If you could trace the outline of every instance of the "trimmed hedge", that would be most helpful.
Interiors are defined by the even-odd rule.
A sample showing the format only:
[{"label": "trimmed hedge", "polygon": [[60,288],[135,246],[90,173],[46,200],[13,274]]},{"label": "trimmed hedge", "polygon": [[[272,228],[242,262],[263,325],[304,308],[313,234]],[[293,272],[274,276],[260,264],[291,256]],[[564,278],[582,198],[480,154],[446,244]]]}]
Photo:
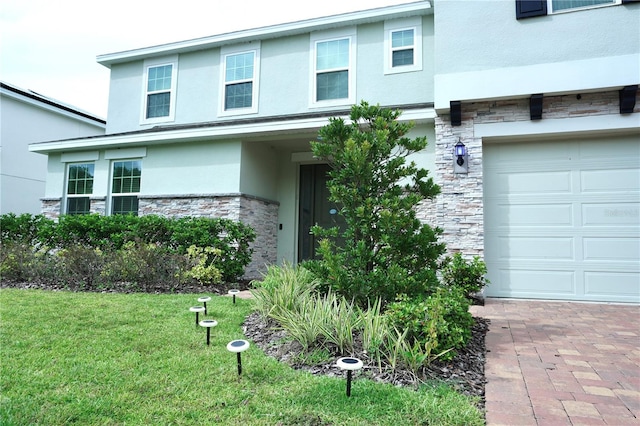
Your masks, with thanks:
[{"label": "trimmed hedge", "polygon": [[119,251],[133,242],[137,244],[152,244],[172,254],[187,255],[189,247],[194,246],[203,248],[210,247],[215,249],[216,255],[211,257],[211,264],[220,271],[223,280],[229,282],[236,280],[243,274],[246,266],[251,260],[252,250],[249,245],[256,239],[255,231],[249,226],[227,219],[198,217],[170,218],[153,215],[142,216],[124,215],[104,216],[96,214],[86,215],[62,215],[57,222],[40,215],[23,214],[18,216],[10,213],[0,216],[0,242],[3,246],[19,244],[27,245],[39,250],[71,250],[80,247],[106,252]]}]

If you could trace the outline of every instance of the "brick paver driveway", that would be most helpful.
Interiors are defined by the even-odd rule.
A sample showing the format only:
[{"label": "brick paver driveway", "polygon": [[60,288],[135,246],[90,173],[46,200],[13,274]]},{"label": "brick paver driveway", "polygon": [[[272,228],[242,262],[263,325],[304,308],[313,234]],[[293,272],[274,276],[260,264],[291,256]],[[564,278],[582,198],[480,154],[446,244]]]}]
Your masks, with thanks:
[{"label": "brick paver driveway", "polygon": [[486,416],[488,425],[577,425],[581,424],[640,425],[640,306],[632,305],[488,299],[484,306],[472,306],[472,314],[492,320],[486,338],[487,352],[486,367]]}]

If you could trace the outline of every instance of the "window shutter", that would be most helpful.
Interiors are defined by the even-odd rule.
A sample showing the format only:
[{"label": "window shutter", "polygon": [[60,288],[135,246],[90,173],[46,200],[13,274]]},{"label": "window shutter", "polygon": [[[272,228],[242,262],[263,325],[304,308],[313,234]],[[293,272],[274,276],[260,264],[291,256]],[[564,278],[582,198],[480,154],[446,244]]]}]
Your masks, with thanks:
[{"label": "window shutter", "polygon": [[520,19],[538,16],[542,16],[547,15],[547,0],[516,0],[516,18]]}]

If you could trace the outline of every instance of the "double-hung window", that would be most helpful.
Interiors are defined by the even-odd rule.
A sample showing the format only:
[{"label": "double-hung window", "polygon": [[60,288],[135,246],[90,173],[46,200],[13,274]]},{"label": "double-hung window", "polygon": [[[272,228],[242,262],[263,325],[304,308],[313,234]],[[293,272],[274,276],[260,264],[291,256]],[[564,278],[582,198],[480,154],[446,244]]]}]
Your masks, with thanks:
[{"label": "double-hung window", "polygon": [[312,95],[312,105],[318,106],[325,105],[341,105],[353,103],[355,98],[355,33],[353,29],[351,33],[329,38],[329,34],[320,34],[312,35],[312,68],[313,72]]},{"label": "double-hung window", "polygon": [[636,0],[516,0],[516,19],[522,19],[551,14],[561,13],[617,5],[624,3],[638,1]]},{"label": "double-hung window", "polygon": [[251,50],[247,50],[247,46],[235,47],[226,47],[221,50],[222,62],[222,79],[223,83],[220,110],[220,115],[232,115],[252,113],[258,113],[257,103],[258,90],[259,58],[260,47],[259,43],[251,43]]},{"label": "double-hung window", "polygon": [[94,163],[81,163],[79,164],[69,164],[67,173],[66,206],[66,214],[74,215],[77,214],[86,214],[90,213],[90,196],[93,192],[94,174]]},{"label": "double-hung window", "polygon": [[122,160],[113,162],[112,175],[111,200],[111,214],[131,214],[138,215],[138,197],[140,190],[141,182],[142,160]]},{"label": "double-hung window", "polygon": [[384,73],[389,74],[422,70],[422,41],[421,20],[420,16],[415,18],[398,20],[385,22],[385,38],[384,42],[385,50],[385,58]]},{"label": "double-hung window", "polygon": [[142,123],[154,123],[159,122],[172,121],[174,117],[174,113],[176,93],[175,92],[177,77],[177,61],[160,61],[162,62],[145,63],[145,74],[144,107],[142,117]]},{"label": "double-hung window", "polygon": [[552,13],[576,9],[589,8],[591,7],[605,5],[611,5],[620,3],[620,0],[549,0],[550,5]]}]

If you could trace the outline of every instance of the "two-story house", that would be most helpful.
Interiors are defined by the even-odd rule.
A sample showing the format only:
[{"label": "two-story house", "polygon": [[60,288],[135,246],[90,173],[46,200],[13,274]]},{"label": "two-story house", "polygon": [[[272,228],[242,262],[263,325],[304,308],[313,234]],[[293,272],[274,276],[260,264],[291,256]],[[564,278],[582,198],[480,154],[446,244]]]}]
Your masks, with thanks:
[{"label": "two-story house", "polygon": [[[266,27],[99,56],[97,61],[112,70],[106,136],[32,144],[32,151],[49,155],[49,173],[43,211],[52,218],[65,213],[97,212],[107,214],[125,213],[224,217],[242,221],[255,228],[258,236],[254,245],[254,259],[246,274],[255,278],[265,265],[284,260],[295,262],[312,256],[314,244],[308,232],[312,225],[336,219],[326,200],[325,167],[310,154],[309,141],[317,139],[317,130],[328,123],[328,117],[347,115],[351,105],[363,100],[404,109],[404,119],[416,122],[415,133],[434,140],[433,77],[433,17],[430,2],[420,2]],[[70,194],[65,190],[72,179],[91,180],[91,192]],[[427,165],[433,165],[433,148],[421,156]],[[89,168],[93,173],[75,173]]]},{"label": "two-story house", "polygon": [[[448,248],[485,256],[490,270],[490,295],[595,300],[640,301],[638,238],[638,143],[640,109],[636,104],[640,51],[636,25],[640,18],[640,4],[623,4],[618,0],[561,11],[559,0],[468,2],[439,0],[417,2],[236,32],[99,56],[97,61],[112,70],[106,136],[33,144],[30,150],[49,155],[49,172],[43,210],[50,216],[85,212],[215,216],[240,220],[254,227],[258,234],[247,276],[255,277],[265,264],[284,261],[296,262],[313,256],[314,243],[309,226],[336,221],[335,209],[327,201],[325,167],[311,156],[309,143],[331,116],[346,116],[351,105],[362,100],[404,110],[402,119],[415,122],[413,136],[427,136],[430,145],[414,159],[433,173],[443,192],[435,202],[420,207],[419,217],[443,228]],[[72,179],[90,179],[92,192],[84,194],[66,192]],[[538,3],[547,15],[527,17]],[[76,171],[89,167],[93,173],[80,176]]]},{"label": "two-story house", "polygon": [[41,198],[45,196],[45,188],[47,177],[47,157],[29,151],[29,144],[56,139],[81,137],[104,134],[106,125],[103,119],[62,102],[6,82],[0,82],[0,214],[10,213],[19,214],[25,213],[38,214],[41,210]]}]

